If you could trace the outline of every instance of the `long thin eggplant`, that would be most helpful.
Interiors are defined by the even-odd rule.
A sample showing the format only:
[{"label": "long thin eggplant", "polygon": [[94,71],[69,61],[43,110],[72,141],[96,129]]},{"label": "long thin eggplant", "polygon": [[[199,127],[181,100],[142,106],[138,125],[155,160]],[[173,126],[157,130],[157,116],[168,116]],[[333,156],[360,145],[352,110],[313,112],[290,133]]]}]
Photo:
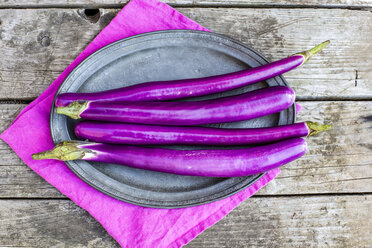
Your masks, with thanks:
[{"label": "long thin eggplant", "polygon": [[157,101],[186,98],[217,93],[234,89],[262,81],[271,78],[289,71],[300,66],[305,63],[313,56],[329,44],[328,40],[309,50],[298,53],[284,59],[280,60],[261,66],[227,74],[202,78],[167,81],[158,81],[142,83],[127,87],[100,92],[90,93],[66,93],[58,95],[55,102],[56,107],[66,106],[75,101]]},{"label": "long thin eggplant", "polygon": [[56,108],[56,113],[67,115],[75,119],[83,119],[116,122],[134,123],[160,125],[178,125],[185,126],[239,121],[251,119],[279,112],[287,108],[292,105],[295,99],[295,93],[291,88],[282,86],[277,86],[257,90],[234,96],[210,100],[190,102],[91,102],[73,102],[69,106]]},{"label": "long thin eggplant", "polygon": [[47,151],[32,155],[33,159],[56,159],[65,161],[70,160],[81,159],[91,161],[119,164],[142,169],[183,175],[213,177],[231,177],[246,176],[261,173],[283,165],[300,157],[306,153],[306,143],[304,139],[300,138],[293,138],[276,143],[250,148],[235,149],[223,150],[177,150],[158,148],[150,148],[131,146],[117,145],[97,143],[88,143],[73,141],[67,141],[59,144],[53,150]]},{"label": "long thin eggplant", "polygon": [[330,129],[332,125],[325,125],[309,121],[287,125],[263,128],[240,128],[236,129],[224,128],[197,127],[159,126],[134,124],[85,121],[78,123],[75,127],[75,133],[79,138],[86,139],[93,142],[119,144],[142,145],[216,145],[220,146],[231,145],[248,145],[269,143],[296,137],[304,137],[310,135],[314,135],[322,131]]}]

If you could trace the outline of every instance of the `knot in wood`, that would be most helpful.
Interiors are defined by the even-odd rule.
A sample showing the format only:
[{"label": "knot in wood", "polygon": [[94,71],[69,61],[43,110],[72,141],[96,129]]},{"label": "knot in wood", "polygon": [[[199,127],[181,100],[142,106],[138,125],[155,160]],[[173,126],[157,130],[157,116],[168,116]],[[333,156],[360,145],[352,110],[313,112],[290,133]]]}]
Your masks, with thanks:
[{"label": "knot in wood", "polygon": [[41,32],[40,32],[37,38],[37,40],[41,46],[46,47],[47,47],[51,44],[51,40],[49,34],[49,32],[43,31]]}]

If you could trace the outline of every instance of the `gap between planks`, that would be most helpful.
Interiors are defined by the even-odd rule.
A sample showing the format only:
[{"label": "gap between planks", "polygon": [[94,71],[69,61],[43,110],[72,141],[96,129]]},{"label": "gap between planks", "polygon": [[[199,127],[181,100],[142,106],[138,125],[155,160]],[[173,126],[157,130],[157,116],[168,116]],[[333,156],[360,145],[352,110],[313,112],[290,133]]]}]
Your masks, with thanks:
[{"label": "gap between planks", "polygon": [[[352,196],[372,196],[372,192],[351,192],[339,193],[335,193],[329,192],[331,193],[323,193],[301,194],[267,194],[265,195],[255,194],[248,198],[292,198],[299,197],[303,198],[304,197],[308,198],[315,197],[331,197]],[[0,196],[0,200],[16,200],[18,201],[33,200],[37,201],[52,200],[71,201],[71,199],[63,195],[60,196],[62,197],[1,197],[1,194]]]},{"label": "gap between planks", "polygon": [[[241,1],[237,0],[233,1],[209,1],[205,0],[197,1],[161,1],[173,7],[198,8],[216,8],[220,7],[227,8],[271,8],[294,9],[344,9],[366,11],[372,11],[372,5],[366,1],[361,1],[359,4],[357,0],[350,4],[350,1],[343,3],[340,1],[335,1],[335,3],[322,3],[318,1],[309,1],[302,3],[295,3],[292,1],[285,2],[269,1],[256,2],[252,1]],[[10,2],[6,3],[0,3],[0,9],[38,9],[61,8],[65,9],[78,8],[84,8],[88,9],[97,8],[103,9],[118,8],[122,8],[130,1],[121,1],[120,3],[107,1],[107,3],[94,3],[94,1],[87,1],[87,3],[82,2],[78,3],[67,3],[63,1],[59,4],[58,1],[48,3],[48,0],[44,3],[29,1],[25,3],[20,2],[14,3]]]},{"label": "gap between planks", "polygon": [[[319,98],[313,97],[309,97],[297,96],[295,101],[308,102],[325,102],[329,101],[336,102],[354,102],[363,101],[361,102],[368,101],[372,101],[372,95],[371,97],[365,96],[367,97],[354,97],[356,98],[350,97],[351,98],[345,97],[339,97],[341,98],[333,97],[323,97]],[[12,98],[14,99],[1,99],[0,97],[0,104],[11,104],[18,105],[16,104],[23,105],[27,105],[29,104],[37,98],[28,99],[30,100]]]},{"label": "gap between planks", "polygon": [[[249,8],[256,9],[254,8],[265,9],[326,9],[343,9],[361,11],[372,11],[372,6],[357,6],[349,5],[351,6],[337,5],[276,5],[275,4],[269,5],[252,5],[246,4],[228,5],[210,4],[206,5],[198,4],[168,4],[173,7],[198,8],[216,8],[220,7],[227,8]],[[90,5],[73,4],[69,5],[26,5],[20,6],[16,5],[4,6],[0,6],[0,9],[73,9],[77,8],[92,9],[96,8],[103,9],[118,9],[122,8],[127,4],[116,4],[94,5]]]}]

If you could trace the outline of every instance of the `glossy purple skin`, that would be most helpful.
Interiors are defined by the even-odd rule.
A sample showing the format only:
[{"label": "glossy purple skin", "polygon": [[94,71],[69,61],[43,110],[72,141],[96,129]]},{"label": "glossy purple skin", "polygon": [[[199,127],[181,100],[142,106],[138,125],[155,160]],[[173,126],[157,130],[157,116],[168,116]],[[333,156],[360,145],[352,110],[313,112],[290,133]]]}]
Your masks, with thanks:
[{"label": "glossy purple skin", "polygon": [[122,88],[115,89],[107,91],[92,93],[66,93],[58,95],[55,102],[56,107],[66,106],[72,102],[78,100],[82,101],[86,100],[93,101],[155,101],[178,99],[212,94],[226,91],[262,81],[271,78],[289,71],[301,65],[304,61],[303,55],[294,55],[287,58],[257,67],[227,74],[202,78],[167,81],[162,81],[148,82]]},{"label": "glossy purple skin", "polygon": [[199,127],[184,127],[162,126],[156,126],[135,124],[117,123],[109,123],[88,121],[78,123],[75,127],[75,134],[82,139],[87,139],[94,142],[120,144],[145,145],[212,145],[244,145],[268,143],[296,137],[303,137],[309,135],[309,130],[305,122],[281,126],[262,128],[230,129]]},{"label": "glossy purple skin", "polygon": [[86,160],[109,163],[119,164],[142,169],[182,175],[213,177],[233,177],[246,176],[265,172],[274,168],[281,166],[298,158],[306,153],[306,142],[301,138],[294,138],[267,145],[250,148],[222,150],[176,150],[157,148],[148,148],[132,146],[105,144],[98,143],[81,145],[78,147],[89,149],[97,153],[91,157],[83,158]]},{"label": "glossy purple skin", "polygon": [[88,107],[79,116],[84,119],[104,121],[147,124],[158,125],[175,125],[182,126],[241,121],[255,118],[279,112],[287,108],[293,104],[295,97],[293,90],[288,87],[280,86],[276,86],[257,90],[234,96],[210,100],[190,102],[89,102]]}]

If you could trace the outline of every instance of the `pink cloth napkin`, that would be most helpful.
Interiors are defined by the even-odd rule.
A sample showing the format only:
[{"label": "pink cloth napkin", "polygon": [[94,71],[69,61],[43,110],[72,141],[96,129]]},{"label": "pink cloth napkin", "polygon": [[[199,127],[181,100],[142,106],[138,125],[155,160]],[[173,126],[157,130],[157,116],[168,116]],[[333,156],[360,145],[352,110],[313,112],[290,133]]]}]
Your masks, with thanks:
[{"label": "pink cloth napkin", "polygon": [[86,48],[60,76],[34,101],[25,108],[14,121],[8,129],[1,134],[0,138],[7,142],[23,161],[38,174],[98,220],[102,225],[117,241],[123,247],[179,247],[189,242],[204,230],[220,220],[243,201],[252,195],[278,175],[279,169],[272,170],[250,187],[228,198],[210,204],[182,209],[154,209],[132,205],[112,198],[94,189],[80,179],[62,162],[50,160],[33,161],[30,154],[53,148],[49,126],[49,114],[54,96],[59,86],[71,70],[90,54],[102,47],[120,39],[130,36],[151,31],[175,29],[192,29],[206,31],[208,30],[187,18],[169,6],[156,0],[133,0],[126,5],[112,21]]}]

